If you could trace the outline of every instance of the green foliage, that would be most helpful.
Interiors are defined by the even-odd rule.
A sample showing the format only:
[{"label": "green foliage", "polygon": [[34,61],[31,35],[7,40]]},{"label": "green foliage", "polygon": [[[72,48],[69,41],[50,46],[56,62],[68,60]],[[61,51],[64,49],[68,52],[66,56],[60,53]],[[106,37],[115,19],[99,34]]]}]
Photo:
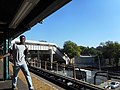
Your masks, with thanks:
[{"label": "green foliage", "polygon": [[77,46],[77,44],[71,41],[67,41],[64,43],[63,50],[69,57],[70,58],[74,58],[72,57],[78,56],[76,57],[80,56],[81,49],[79,49],[81,48]]},{"label": "green foliage", "polygon": [[95,56],[99,54],[97,53],[100,53],[97,49],[93,47],[89,48],[89,47],[80,46],[81,50],[81,55],[88,55],[88,56],[90,55]]},{"label": "green foliage", "polygon": [[[64,46],[63,51],[71,58],[72,58],[76,56],[80,56],[80,54],[83,55],[90,55],[94,56],[99,57],[100,60],[103,60],[108,59],[109,60],[109,64],[113,65],[115,63],[116,67],[117,66],[119,65],[120,53],[120,44],[117,42],[110,41],[99,43],[101,44],[97,47],[95,48],[93,47],[89,48],[91,47],[77,46],[77,44],[71,41],[67,41],[65,42],[63,48]],[[96,61],[98,60],[96,57]],[[114,63],[112,63],[113,61]]]},{"label": "green foliage", "polygon": [[117,67],[118,65],[118,64],[120,56],[120,44],[118,42],[108,41],[104,43],[102,43],[100,44],[101,48],[102,49],[100,49],[103,54],[103,56],[105,59],[109,59],[109,63],[110,65],[112,61],[110,60],[114,60]]}]

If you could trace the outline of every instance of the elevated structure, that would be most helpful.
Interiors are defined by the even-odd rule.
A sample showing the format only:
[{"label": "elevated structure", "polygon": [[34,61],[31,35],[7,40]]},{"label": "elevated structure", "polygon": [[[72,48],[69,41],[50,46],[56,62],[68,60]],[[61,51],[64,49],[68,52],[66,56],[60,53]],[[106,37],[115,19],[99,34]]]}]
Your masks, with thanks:
[{"label": "elevated structure", "polygon": [[[40,58],[40,54],[48,54],[50,57],[51,64],[52,63],[55,56],[56,54],[56,57],[60,58],[58,59],[66,63],[67,65],[70,61],[70,59],[65,53],[64,54],[61,50],[56,44],[47,42],[34,41],[30,40],[26,40],[26,44],[30,52],[34,51],[38,51],[35,53],[37,56],[39,60]],[[20,41],[17,39],[15,39],[11,42],[13,43],[17,43]]]},{"label": "elevated structure", "polygon": [[[59,9],[66,4],[72,0],[0,0],[0,45],[3,45],[4,47],[4,53],[5,55],[8,51],[8,48],[10,44],[11,40],[15,38],[21,34],[27,31],[32,27],[38,23],[39,23],[47,17]],[[3,65],[4,70],[3,75],[4,73],[4,80],[8,79],[8,75],[9,71],[8,66],[9,66],[8,62],[8,58],[5,58],[4,63],[4,67]]]},{"label": "elevated structure", "polygon": [[30,30],[31,27],[38,23],[39,23],[47,17],[63,6],[67,3],[71,1],[72,0],[0,0],[0,14],[1,12],[0,17],[0,45],[4,40],[4,33],[7,38],[14,38],[26,31],[29,30]]}]

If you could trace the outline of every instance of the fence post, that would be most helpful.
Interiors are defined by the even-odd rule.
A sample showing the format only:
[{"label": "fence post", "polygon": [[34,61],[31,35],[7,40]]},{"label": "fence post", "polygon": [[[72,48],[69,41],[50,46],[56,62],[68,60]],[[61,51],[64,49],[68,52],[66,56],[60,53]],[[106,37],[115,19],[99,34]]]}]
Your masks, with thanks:
[{"label": "fence post", "polygon": [[39,62],[39,66],[41,69],[41,59]]},{"label": "fence post", "polygon": [[63,73],[65,73],[65,64],[63,64]]},{"label": "fence post", "polygon": [[76,79],[76,75],[75,64],[73,67],[73,78]]},{"label": "fence post", "polygon": [[35,68],[35,60],[33,58],[33,65]]},{"label": "fence post", "polygon": [[45,61],[45,70],[47,70],[47,61]]},{"label": "fence post", "polygon": [[56,71],[58,74],[58,63],[56,63]]}]

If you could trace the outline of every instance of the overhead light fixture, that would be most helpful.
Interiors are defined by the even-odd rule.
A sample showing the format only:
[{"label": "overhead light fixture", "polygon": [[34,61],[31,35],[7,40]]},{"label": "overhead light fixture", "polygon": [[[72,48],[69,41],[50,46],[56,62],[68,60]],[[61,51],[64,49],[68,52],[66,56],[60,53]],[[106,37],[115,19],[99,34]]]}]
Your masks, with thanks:
[{"label": "overhead light fixture", "polygon": [[9,28],[11,28],[15,29],[19,24],[30,12],[36,5],[40,0],[24,0],[18,11],[12,21],[9,26]]}]

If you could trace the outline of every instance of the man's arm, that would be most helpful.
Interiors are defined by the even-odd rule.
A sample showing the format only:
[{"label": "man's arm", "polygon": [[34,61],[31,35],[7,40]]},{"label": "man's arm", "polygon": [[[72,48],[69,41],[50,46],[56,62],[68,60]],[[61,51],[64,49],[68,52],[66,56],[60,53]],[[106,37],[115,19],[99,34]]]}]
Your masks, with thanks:
[{"label": "man's arm", "polygon": [[8,53],[7,53],[4,55],[0,56],[0,59],[2,59],[9,56],[13,53],[13,49],[15,49],[15,44],[12,44],[10,48],[8,49]]},{"label": "man's arm", "polygon": [[8,53],[4,55],[1,56],[0,59],[2,59],[11,55],[12,51],[13,50],[9,49]]},{"label": "man's arm", "polygon": [[2,56],[4,57],[2,58],[10,56],[12,54],[8,53]]},{"label": "man's arm", "polygon": [[10,56],[12,54],[8,53],[7,54],[0,56],[0,59],[4,59],[6,57]]}]

